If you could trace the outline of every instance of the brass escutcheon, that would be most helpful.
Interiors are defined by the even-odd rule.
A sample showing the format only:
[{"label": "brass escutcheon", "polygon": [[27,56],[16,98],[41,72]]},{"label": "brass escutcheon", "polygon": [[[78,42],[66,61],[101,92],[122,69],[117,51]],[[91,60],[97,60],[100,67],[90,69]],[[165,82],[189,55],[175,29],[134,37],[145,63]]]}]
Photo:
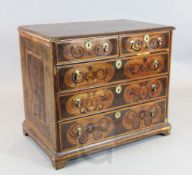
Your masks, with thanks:
[{"label": "brass escutcheon", "polygon": [[116,93],[119,94],[122,92],[122,87],[121,86],[117,86],[116,89]]},{"label": "brass escutcheon", "polygon": [[85,43],[85,48],[88,50],[92,49],[92,42],[89,40],[88,39]]},{"label": "brass escutcheon", "polygon": [[116,68],[119,69],[122,67],[122,61],[121,60],[117,60],[116,63]]},{"label": "brass escutcheon", "polygon": [[144,36],[144,40],[145,42],[149,42],[150,38],[149,34],[147,34]]},{"label": "brass escutcheon", "polygon": [[118,119],[121,117],[121,112],[119,111],[115,113],[115,118]]}]

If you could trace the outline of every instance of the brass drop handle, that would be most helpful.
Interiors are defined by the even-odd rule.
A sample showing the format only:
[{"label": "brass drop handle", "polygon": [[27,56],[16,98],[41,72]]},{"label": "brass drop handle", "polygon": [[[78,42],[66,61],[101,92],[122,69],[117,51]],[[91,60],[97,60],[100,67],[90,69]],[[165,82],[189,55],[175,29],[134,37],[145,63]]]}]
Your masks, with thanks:
[{"label": "brass drop handle", "polygon": [[151,110],[150,113],[151,117],[155,117],[155,113],[156,114],[154,110]]},{"label": "brass drop handle", "polygon": [[151,87],[152,91],[155,92],[157,91],[157,85],[156,84],[152,84]]},{"label": "brass drop handle", "polygon": [[80,76],[80,72],[81,71],[77,70],[73,73],[73,81],[75,82],[79,82]]},{"label": "brass drop handle", "polygon": [[75,106],[78,108],[82,107],[81,106],[81,99],[80,98],[76,98],[75,102]]},{"label": "brass drop handle", "polygon": [[77,135],[80,136],[82,135],[82,129],[83,128],[79,127],[77,129]]},{"label": "brass drop handle", "polygon": [[103,45],[103,50],[104,52],[108,52],[109,46],[109,45],[106,41]]},{"label": "brass drop handle", "polygon": [[159,61],[157,60],[155,60],[154,59],[153,64],[154,69],[157,69],[159,65]]},{"label": "brass drop handle", "polygon": [[91,41],[89,40],[88,39],[85,43],[85,47],[87,50],[91,50],[93,45]]},{"label": "brass drop handle", "polygon": [[118,119],[121,117],[121,112],[119,111],[115,113],[115,118]]},{"label": "brass drop handle", "polygon": [[160,35],[158,38],[159,45],[161,46],[162,44],[163,39],[162,38]]}]

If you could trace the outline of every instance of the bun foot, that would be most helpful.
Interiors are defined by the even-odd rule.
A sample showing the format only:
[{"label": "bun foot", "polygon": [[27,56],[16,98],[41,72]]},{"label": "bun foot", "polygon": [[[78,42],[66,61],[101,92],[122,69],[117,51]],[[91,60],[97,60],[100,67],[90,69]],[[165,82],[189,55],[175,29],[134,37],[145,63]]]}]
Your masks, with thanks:
[{"label": "bun foot", "polygon": [[171,128],[164,130],[160,133],[160,135],[167,136],[171,134]]},{"label": "bun foot", "polygon": [[66,163],[67,163],[67,160],[52,160],[52,164],[53,166],[56,170],[64,168]]},{"label": "bun foot", "polygon": [[24,136],[29,136],[29,135],[24,127],[23,128],[23,132]]}]

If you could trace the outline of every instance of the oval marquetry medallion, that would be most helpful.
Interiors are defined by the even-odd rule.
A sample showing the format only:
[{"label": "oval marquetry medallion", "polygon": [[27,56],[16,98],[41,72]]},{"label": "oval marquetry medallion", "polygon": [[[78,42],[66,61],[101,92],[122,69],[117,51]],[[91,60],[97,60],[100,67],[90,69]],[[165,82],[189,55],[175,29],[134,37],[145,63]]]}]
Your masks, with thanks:
[{"label": "oval marquetry medallion", "polygon": [[[112,80],[113,77],[115,73],[115,66],[111,64],[107,63],[105,63],[99,64],[101,63],[95,64],[91,64],[90,62],[90,64],[82,66],[81,65],[77,66],[72,66],[74,67],[66,71],[64,78],[64,80],[65,84],[69,87],[79,87],[84,86],[95,85],[98,83],[104,83],[109,81]],[[78,71],[78,75],[75,74],[77,74],[76,72]]]},{"label": "oval marquetry medallion", "polygon": [[[68,113],[73,115],[84,114],[91,112],[98,111],[102,109],[105,109],[111,106],[114,100],[114,95],[112,91],[108,89],[103,89],[105,90],[100,89],[96,91],[91,91],[74,95],[69,98],[66,103],[66,109]],[[77,99],[80,99],[79,105],[77,107],[76,104]]]}]

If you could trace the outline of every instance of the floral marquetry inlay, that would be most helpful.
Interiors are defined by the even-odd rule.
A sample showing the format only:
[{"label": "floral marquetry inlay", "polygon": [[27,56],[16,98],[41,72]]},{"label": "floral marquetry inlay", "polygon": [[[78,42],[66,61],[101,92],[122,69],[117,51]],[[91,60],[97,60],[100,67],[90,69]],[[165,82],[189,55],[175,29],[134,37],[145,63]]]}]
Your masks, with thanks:
[{"label": "floral marquetry inlay", "polygon": [[58,90],[59,92],[72,89],[80,89],[85,88],[102,86],[105,84],[109,85],[114,83],[118,83],[118,82],[127,80],[127,81],[131,80],[135,80],[142,77],[142,79],[145,77],[156,76],[154,75],[160,74],[167,73],[169,69],[169,56],[168,52],[163,54],[152,54],[144,56],[128,57],[124,59],[114,59],[110,61],[103,61],[73,64],[73,65],[62,66],[57,69],[58,73],[57,80],[58,78]]},{"label": "floral marquetry inlay", "polygon": [[94,112],[103,112],[106,110],[112,110],[113,108],[122,107],[128,106],[157,98],[164,97],[168,94],[166,89],[168,80],[169,79],[165,76],[161,78],[154,78],[143,81],[132,82],[130,83],[125,83],[118,86],[114,85],[108,87],[98,88],[88,90],[80,91],[77,93],[68,94],[64,95],[59,98],[60,102],[60,118],[65,119],[72,117],[77,117],[83,115],[88,115]]},{"label": "floral marquetry inlay", "polygon": [[71,41],[67,41],[63,43],[58,46],[59,52],[59,59],[62,60],[71,61],[76,60],[87,59],[97,57],[105,57],[118,54],[117,53],[117,37],[108,37],[104,38],[88,38],[78,39]]},{"label": "floral marquetry inlay", "polygon": [[165,121],[166,115],[166,107],[165,109],[166,102],[164,100],[157,102],[153,102],[146,104],[138,106],[132,107],[118,111],[122,115],[117,118],[114,112],[109,112],[105,114],[100,114],[89,117],[84,118],[75,120],[65,124],[62,128],[64,136],[66,137],[65,143],[63,143],[63,148],[76,147],[81,147],[81,146],[101,141],[103,139],[108,139],[113,136],[117,136],[124,133],[128,133],[131,131],[138,130],[154,125],[159,124]]},{"label": "floral marquetry inlay", "polygon": [[160,106],[155,104],[155,105],[150,106],[145,108],[145,109],[134,110],[130,110],[126,113],[124,114],[122,124],[124,128],[129,130],[133,130],[141,128],[148,126],[149,126],[153,123],[155,123],[159,121],[160,114],[162,113]]},{"label": "floral marquetry inlay", "polygon": [[[90,121],[86,120],[80,121],[70,126],[71,127],[67,130],[66,137],[67,135],[67,140],[69,140],[70,144],[84,144],[105,138],[106,138],[109,133],[114,129],[114,124],[111,118],[101,116],[98,118],[94,119]],[[80,133],[79,131],[80,129]]]},{"label": "floral marquetry inlay", "polygon": [[124,99],[126,102],[130,102],[139,101],[156,97],[160,96],[163,90],[163,84],[162,80],[153,80],[143,83],[137,83],[131,84],[127,86],[124,92]]},{"label": "floral marquetry inlay", "polygon": [[125,54],[137,52],[146,52],[154,51],[158,49],[166,49],[168,48],[169,40],[169,33],[145,33],[147,34],[131,35],[130,35],[122,37],[122,53]]},{"label": "floral marquetry inlay", "polygon": [[124,66],[124,73],[127,78],[132,78],[132,79],[140,76],[144,76],[151,75],[155,73],[160,73],[166,67],[165,64],[165,60],[162,55],[158,55],[154,56],[147,56],[149,57],[135,59],[131,59],[126,62]]},{"label": "floral marquetry inlay", "polygon": [[[88,49],[84,47],[85,46],[80,44],[74,45],[76,44],[71,44],[64,48],[63,53],[65,57],[69,59],[76,58],[80,58],[85,56],[89,57],[90,56],[97,55],[95,56],[109,55],[111,53],[112,49],[112,43],[109,41],[105,41],[100,43],[97,42],[93,44],[92,48]],[[108,47],[106,50],[104,47],[104,43],[107,43]]]},{"label": "floral marquetry inlay", "polygon": [[67,86],[71,87],[87,85],[93,85],[93,83],[99,83],[106,82],[110,81],[113,77],[115,73],[115,67],[111,64],[105,63],[99,64],[99,63],[92,66],[91,64],[82,66],[75,67],[75,66],[67,71],[65,75],[64,81]]},{"label": "floral marquetry inlay", "polygon": [[112,91],[108,89],[106,89],[97,91],[96,90],[83,93],[75,95],[70,98],[69,99],[66,104],[67,113],[75,115],[80,114],[85,114],[89,112],[100,111],[98,110],[105,109],[111,106],[114,100],[114,95]]}]

